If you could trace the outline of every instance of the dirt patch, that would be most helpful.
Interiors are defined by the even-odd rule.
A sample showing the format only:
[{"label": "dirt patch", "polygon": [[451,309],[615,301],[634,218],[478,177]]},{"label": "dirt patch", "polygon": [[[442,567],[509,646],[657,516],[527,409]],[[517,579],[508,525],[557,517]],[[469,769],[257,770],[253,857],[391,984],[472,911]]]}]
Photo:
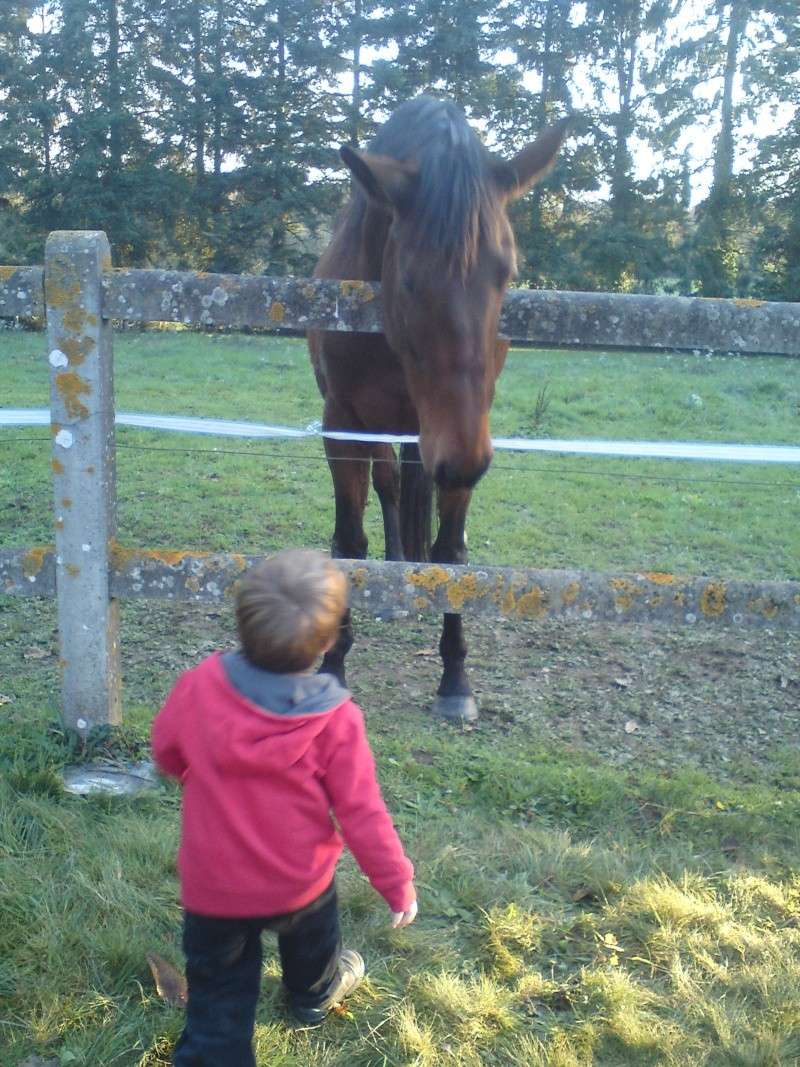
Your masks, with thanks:
[{"label": "dirt patch", "polygon": [[[468,668],[482,714],[477,731],[490,735],[524,731],[546,743],[573,744],[617,765],[639,760],[667,768],[694,764],[719,773],[743,761],[758,764],[770,758],[776,747],[795,743],[800,725],[800,637],[768,631],[681,630],[589,624],[467,623]],[[440,672],[437,622],[382,623],[363,617],[356,619],[356,643],[348,659],[348,683],[374,723],[390,729],[395,718],[419,715],[422,723],[433,700]],[[142,632],[127,657],[152,664],[154,655],[166,662],[186,662],[231,639],[227,614],[179,606],[156,623],[152,609],[147,613],[151,637]],[[127,609],[139,616],[141,604]]]},{"label": "dirt patch", "polygon": [[[763,765],[773,760],[777,749],[795,745],[800,725],[800,636],[778,632],[648,628],[596,624],[476,622],[466,622],[469,673],[482,714],[475,733],[489,740],[523,733],[544,743],[573,746],[619,766],[637,761],[666,769],[694,765],[719,775],[739,773],[743,765]],[[420,728],[453,729],[428,717],[441,672],[437,653],[439,626],[435,620],[384,623],[362,616],[356,618],[356,643],[347,661],[348,683],[374,729],[393,732],[412,718]],[[126,703],[157,707],[176,674],[217,648],[233,645],[230,611],[191,605],[129,602],[123,605],[123,665]],[[55,670],[33,657],[30,650],[55,651],[53,604],[5,600],[0,622],[7,622],[3,635],[3,676],[18,681],[17,708],[27,695],[49,689],[53,706],[57,702]]]}]

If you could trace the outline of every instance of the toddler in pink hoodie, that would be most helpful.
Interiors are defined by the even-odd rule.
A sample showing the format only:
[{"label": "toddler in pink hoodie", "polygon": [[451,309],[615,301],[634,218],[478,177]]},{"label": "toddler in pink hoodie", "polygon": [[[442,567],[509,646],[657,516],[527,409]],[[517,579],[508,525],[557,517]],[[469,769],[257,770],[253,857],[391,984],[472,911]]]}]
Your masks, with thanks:
[{"label": "toddler in pink hoodie", "polygon": [[407,925],[417,915],[413,873],[380,794],[361,711],[333,675],[307,673],[336,639],[347,596],[345,576],[322,553],[289,549],[250,570],[239,584],[235,601],[240,651],[212,655],[181,676],[152,726],[153,757],[161,771],[181,781],[183,793],[179,865],[188,989],[186,1026],[174,1053],[175,1067],[254,1067],[252,1037],[262,968],[261,931],[277,932],[284,984],[293,1016],[304,1025],[315,1025],[362,980],[365,965],[358,953],[341,946],[334,875],[344,842],[393,913],[393,926]]}]

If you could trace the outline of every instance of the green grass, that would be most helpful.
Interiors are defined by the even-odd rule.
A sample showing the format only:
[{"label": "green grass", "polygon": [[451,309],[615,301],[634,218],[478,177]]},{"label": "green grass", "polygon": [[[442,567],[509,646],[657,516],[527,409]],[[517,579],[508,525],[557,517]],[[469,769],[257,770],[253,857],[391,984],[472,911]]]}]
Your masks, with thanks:
[{"label": "green grass", "polygon": [[[611,570],[643,569],[771,579],[798,577],[800,484],[792,467],[627,460],[501,453],[475,492],[468,527],[473,562]],[[493,432],[498,435],[605,438],[718,440],[751,443],[796,442],[800,428],[800,363],[774,358],[512,351],[500,381],[493,413]],[[118,438],[120,536],[126,544],[264,552],[291,543],[327,546],[332,524],[330,481],[319,441],[262,442],[177,435],[121,429]],[[120,409],[230,417],[302,426],[319,417],[321,406],[302,341],[167,332],[122,334],[115,340],[117,405]],[[1,541],[19,545],[49,541],[52,527],[46,431],[0,429],[0,447],[12,462],[0,466],[0,513],[7,517]],[[47,405],[47,377],[41,336],[10,332],[0,334],[7,406]],[[368,508],[367,525],[372,555],[380,555],[383,543],[375,501]],[[544,404],[536,401],[546,385]]]},{"label": "green grass", "polygon": [[[373,688],[371,731],[386,796],[417,866],[421,908],[418,924],[397,933],[388,929],[386,909],[348,859],[341,874],[345,939],[368,957],[371,977],[345,1012],[314,1033],[295,1033],[285,1025],[274,948],[270,941],[256,1038],[259,1066],[308,1063],[363,1067],[384,1064],[630,1065],[760,1067],[797,1063],[800,1022],[800,791],[769,780],[723,784],[693,770],[668,776],[644,767],[622,772],[570,752],[547,749],[520,730],[504,740],[435,726],[410,709],[388,715]],[[180,1013],[158,1001],[144,958],[153,950],[180,964],[179,917],[173,868],[178,806],[174,789],[136,800],[74,798],[59,793],[56,772],[69,753],[45,714],[21,708],[5,722],[0,750],[0,1031],[4,1064],[15,1065],[32,1053],[87,1067],[163,1065],[181,1025]],[[117,746],[135,755],[143,744],[151,710],[135,706]],[[160,671],[157,690],[168,684],[168,672]]]},{"label": "green grass", "polygon": [[[389,930],[386,910],[348,858],[341,869],[344,939],[365,953],[371,973],[348,1007],[313,1034],[293,1031],[284,1022],[274,945],[268,951],[256,1036],[258,1067],[496,1067],[787,1067],[800,1063],[800,763],[795,746],[800,686],[796,637],[765,633],[686,632],[566,625],[471,624],[469,663],[484,715],[477,730],[463,732],[431,720],[425,711],[438,677],[435,621],[389,626],[361,618],[349,668],[354,695],[364,705],[385,793],[418,872],[421,916],[407,931]],[[34,1054],[64,1067],[166,1067],[182,1014],[158,1000],[145,958],[152,950],[180,965],[180,916],[174,867],[179,797],[171,786],[137,800],[76,798],[63,793],[58,771],[76,758],[145,756],[150,719],[179,671],[232,639],[230,609],[131,601],[121,610],[125,726],[79,748],[59,730],[53,603],[0,598],[0,1065],[18,1067]],[[790,469],[498,455],[469,516],[472,559],[486,562],[682,570],[784,579],[798,575],[797,482]],[[500,384],[493,427],[496,434],[796,442],[800,365],[788,360],[514,352]],[[267,445],[122,430],[119,435],[121,537],[129,544],[264,551],[291,543],[325,546],[332,524],[330,486],[319,443]],[[117,337],[117,398],[120,409],[207,414],[299,425],[319,416],[319,403],[301,342],[154,332]],[[48,443],[30,430],[0,430],[0,545],[23,545],[51,539]],[[0,333],[6,406],[46,406],[46,376],[41,337]],[[382,544],[374,503],[368,520],[374,555]]]}]

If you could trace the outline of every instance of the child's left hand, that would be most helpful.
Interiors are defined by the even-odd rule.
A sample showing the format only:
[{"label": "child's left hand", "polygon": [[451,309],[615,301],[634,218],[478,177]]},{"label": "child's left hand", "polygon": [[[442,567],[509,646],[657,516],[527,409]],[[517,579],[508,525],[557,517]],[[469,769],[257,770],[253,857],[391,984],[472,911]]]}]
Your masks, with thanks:
[{"label": "child's left hand", "polygon": [[392,912],[392,928],[399,928],[411,924],[416,917],[418,908],[416,899],[413,900],[408,909],[402,912]]}]

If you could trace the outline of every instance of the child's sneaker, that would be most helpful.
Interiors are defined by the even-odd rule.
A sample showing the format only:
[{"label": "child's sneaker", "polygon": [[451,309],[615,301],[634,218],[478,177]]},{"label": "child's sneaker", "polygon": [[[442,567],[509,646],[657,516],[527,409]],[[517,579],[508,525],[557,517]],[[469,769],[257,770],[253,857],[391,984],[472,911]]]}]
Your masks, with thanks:
[{"label": "child's sneaker", "polygon": [[315,1026],[322,1023],[331,1009],[339,1004],[354,991],[364,978],[366,971],[364,960],[357,951],[350,949],[343,949],[338,960],[338,976],[330,992],[319,1007],[304,1007],[290,1001],[290,1011],[294,1018],[305,1026]]}]

